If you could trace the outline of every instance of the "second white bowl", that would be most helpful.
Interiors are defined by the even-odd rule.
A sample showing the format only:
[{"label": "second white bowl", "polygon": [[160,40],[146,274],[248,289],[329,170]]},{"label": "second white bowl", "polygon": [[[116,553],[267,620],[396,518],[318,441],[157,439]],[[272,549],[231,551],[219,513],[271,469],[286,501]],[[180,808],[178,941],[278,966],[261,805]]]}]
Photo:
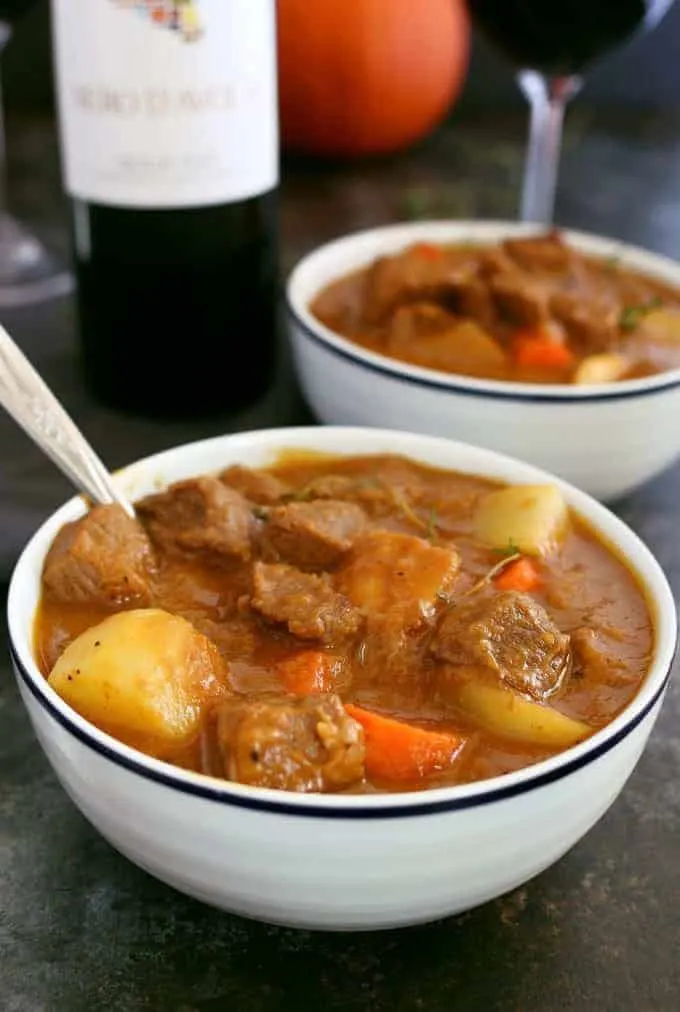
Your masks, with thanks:
[{"label": "second white bowl", "polygon": [[[384,254],[392,253],[416,241],[492,244],[507,238],[536,233],[537,227],[505,222],[444,221],[393,225],[353,234],[319,247],[299,262],[287,282],[289,329],[296,366],[305,398],[318,418],[328,424],[373,425],[450,437],[507,453],[555,473],[598,498],[608,500],[624,495],[663,471],[680,456],[680,369],[642,379],[585,388],[564,385],[550,386],[473,379],[409,365],[365,349],[329,330],[309,312],[309,302],[326,284]],[[623,265],[680,288],[680,263],[610,239],[572,231],[562,231],[566,241],[579,251],[602,258],[616,256]]]}]

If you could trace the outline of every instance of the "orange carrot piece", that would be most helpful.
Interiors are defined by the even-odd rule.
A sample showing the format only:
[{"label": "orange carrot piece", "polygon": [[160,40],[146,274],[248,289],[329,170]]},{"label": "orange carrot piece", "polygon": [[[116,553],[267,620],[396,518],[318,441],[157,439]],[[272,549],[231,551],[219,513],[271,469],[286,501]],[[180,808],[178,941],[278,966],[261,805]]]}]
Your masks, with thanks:
[{"label": "orange carrot piece", "polygon": [[527,368],[542,368],[567,369],[573,366],[575,362],[575,356],[567,346],[538,331],[534,334],[523,333],[517,336],[513,345],[514,358],[517,365]]},{"label": "orange carrot piece", "polygon": [[529,558],[523,557],[510,562],[494,579],[494,584],[498,590],[527,592],[537,589],[543,582],[540,570],[536,562]]},{"label": "orange carrot piece", "polygon": [[431,260],[436,260],[441,258],[444,252],[440,247],[426,242],[421,242],[416,244],[414,248],[417,253],[424,258]]},{"label": "orange carrot piece", "polygon": [[302,696],[333,691],[338,674],[340,665],[339,659],[333,655],[320,651],[309,650],[299,652],[276,665],[276,670],[286,691]]},{"label": "orange carrot piece", "polygon": [[363,727],[366,748],[365,767],[369,776],[393,780],[413,780],[427,776],[450,767],[458,757],[465,740],[451,733],[428,730],[368,711],[354,704],[345,704],[346,712]]}]

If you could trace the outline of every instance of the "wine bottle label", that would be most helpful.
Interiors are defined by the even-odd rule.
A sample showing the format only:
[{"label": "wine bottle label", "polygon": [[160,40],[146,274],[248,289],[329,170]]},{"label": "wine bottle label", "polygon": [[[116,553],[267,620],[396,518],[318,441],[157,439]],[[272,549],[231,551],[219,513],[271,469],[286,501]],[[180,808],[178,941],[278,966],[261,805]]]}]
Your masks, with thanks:
[{"label": "wine bottle label", "polygon": [[275,0],[52,0],[54,40],[64,182],[69,194],[83,200],[122,207],[167,208],[207,206],[238,201],[270,190],[278,182],[278,130],[276,74]]}]

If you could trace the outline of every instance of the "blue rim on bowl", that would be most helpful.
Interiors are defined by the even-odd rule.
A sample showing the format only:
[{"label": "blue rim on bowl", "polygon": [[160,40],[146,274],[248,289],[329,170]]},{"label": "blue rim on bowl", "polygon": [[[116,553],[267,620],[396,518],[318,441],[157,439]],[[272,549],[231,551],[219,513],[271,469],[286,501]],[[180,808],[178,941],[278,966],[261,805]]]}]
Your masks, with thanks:
[{"label": "blue rim on bowl", "polygon": [[[305,806],[290,800],[291,792],[280,792],[281,799],[258,798],[259,789],[252,789],[252,796],[234,793],[228,781],[208,783],[209,778],[195,774],[196,781],[176,776],[175,768],[166,764],[167,770],[158,769],[156,762],[144,762],[145,757],[136,758],[127,754],[129,750],[112,746],[80,727],[42,693],[27,671],[10,640],[10,654],[21,679],[38,703],[65,729],[84,745],[123,768],[161,785],[195,796],[248,809],[315,818],[346,819],[358,820],[413,817],[467,809],[509,799],[557,781],[586,766],[611,750],[642,722],[659,700],[666,688],[672,667],[672,660],[668,665],[664,678],[651,698],[625,725],[581,755],[521,782],[495,787],[485,792],[445,799],[427,798],[443,791],[449,793],[457,791],[456,787],[418,792],[418,798],[424,796],[422,803],[415,806],[396,803],[381,807]],[[328,796],[318,795],[325,801]]]}]

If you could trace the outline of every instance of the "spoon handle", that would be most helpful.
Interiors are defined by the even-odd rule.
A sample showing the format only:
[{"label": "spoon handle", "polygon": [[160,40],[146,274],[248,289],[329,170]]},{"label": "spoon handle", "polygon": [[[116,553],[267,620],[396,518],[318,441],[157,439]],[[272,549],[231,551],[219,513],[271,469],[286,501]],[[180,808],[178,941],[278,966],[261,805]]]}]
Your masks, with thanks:
[{"label": "spoon handle", "polygon": [[27,434],[62,471],[70,481],[94,502],[100,504],[118,503],[131,517],[135,515],[131,505],[116,489],[106,468],[57,399],[4,328],[0,325],[0,403]]}]

